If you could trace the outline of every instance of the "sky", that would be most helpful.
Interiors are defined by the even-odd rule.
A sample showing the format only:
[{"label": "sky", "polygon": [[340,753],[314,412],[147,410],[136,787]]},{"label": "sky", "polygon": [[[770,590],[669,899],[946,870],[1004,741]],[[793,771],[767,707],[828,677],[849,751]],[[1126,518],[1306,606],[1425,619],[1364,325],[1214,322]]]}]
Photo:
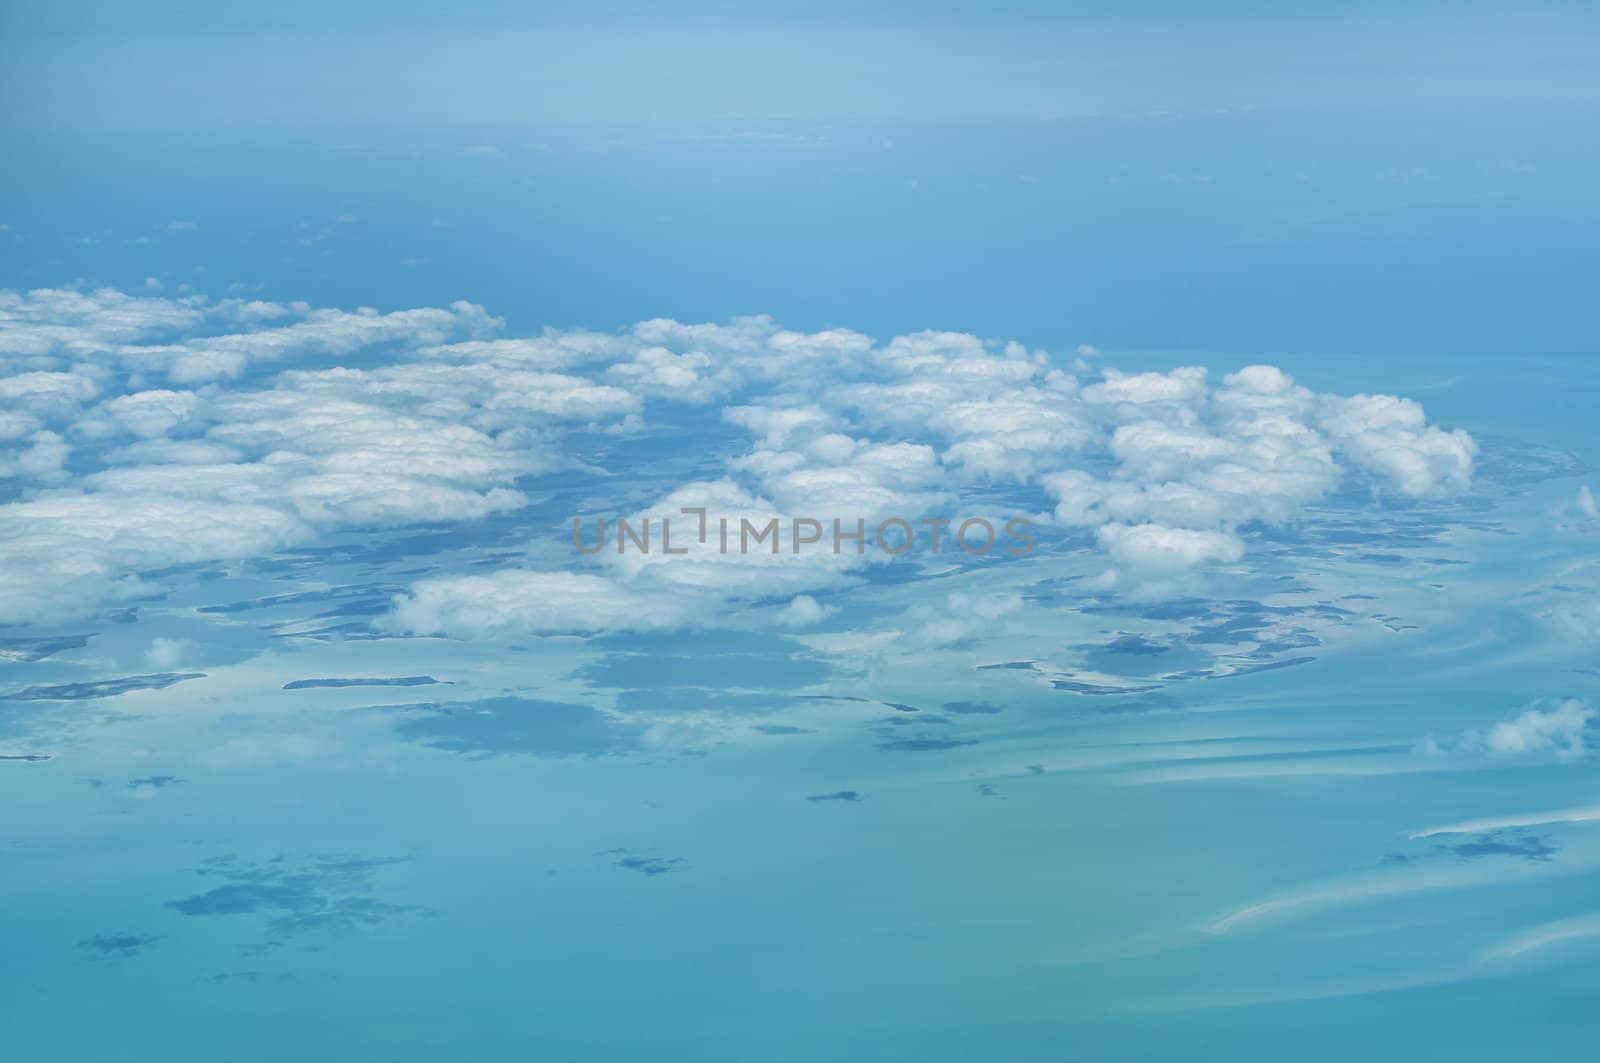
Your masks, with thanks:
[{"label": "sky", "polygon": [[[201,15],[192,7],[13,5],[6,46],[8,166],[0,177],[16,234],[34,217],[95,251],[40,246],[11,255],[12,284],[108,280],[124,286],[197,267],[182,245],[145,243],[174,221],[204,222],[188,244],[260,243],[237,282],[279,295],[390,307],[465,297],[492,304],[524,325],[617,326],[660,313],[699,320],[762,312],[808,328],[837,323],[885,333],[940,326],[1058,346],[1096,337],[1141,350],[1362,351],[1436,356],[1574,354],[1582,344],[1585,264],[1598,222],[1587,179],[1595,164],[1597,85],[1587,57],[1595,26],[1581,6],[1341,6],[1339,11],[1226,4],[1203,16],[1167,7],[897,11],[741,7],[583,15],[481,5],[458,15],[290,4]],[[295,251],[344,217],[337,269]]]},{"label": "sky", "polygon": [[901,121],[905,122],[1036,121],[1262,111],[1416,110],[1463,106],[1485,115],[1532,104],[1561,111],[1593,105],[1597,86],[1585,43],[1594,18],[1582,5],[1527,5],[1510,17],[1495,5],[1227,5],[1014,5],[980,9],[934,6],[705,5],[684,10],[653,5],[599,5],[568,11],[489,3],[442,11],[383,5],[325,11],[326,5],[285,4],[222,15],[181,4],[126,12],[110,4],[20,5],[11,13],[11,89],[31,105],[8,109],[8,125],[60,127],[182,129],[516,126],[530,122],[665,121]]},{"label": "sky", "polygon": [[1595,16],[1581,4],[847,5],[121,5],[22,1],[0,19],[0,902],[8,1046],[27,1058],[206,1060],[492,1057],[717,1059],[1172,1059],[1206,1051],[1235,1060],[1565,1057],[1592,1043],[1600,862],[1594,739],[1600,601],[1590,266],[1597,246]]}]

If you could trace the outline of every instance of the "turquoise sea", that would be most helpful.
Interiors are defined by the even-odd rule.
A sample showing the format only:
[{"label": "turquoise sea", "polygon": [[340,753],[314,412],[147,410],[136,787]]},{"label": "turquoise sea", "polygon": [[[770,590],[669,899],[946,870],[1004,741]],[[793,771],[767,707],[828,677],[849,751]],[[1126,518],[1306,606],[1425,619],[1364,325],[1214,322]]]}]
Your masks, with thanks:
[{"label": "turquoise sea", "polygon": [[[1594,118],[1586,97],[1467,109],[1419,97],[1391,114],[1332,106],[1019,121],[620,121],[408,128],[16,128],[0,188],[0,692],[0,1039],[6,1058],[49,1060],[1260,1060],[1580,1058],[1592,1038],[1600,930],[1600,783],[1590,723],[1600,687],[1592,313]],[[1038,549],[1024,556],[913,553],[856,567],[633,568],[572,552],[569,522],[696,501],[741,512],[1008,514],[1036,518]],[[1293,392],[1239,371],[1263,363],[1293,378],[1298,413],[1232,420]],[[1389,431],[1377,395],[1414,400],[1427,420]],[[1143,553],[1138,527],[1180,531],[1169,553]],[[1470,476],[1452,477],[1455,430],[1471,435]],[[1107,492],[1094,518],[1062,517],[1086,491]],[[1392,455],[1437,446],[1415,469]]]}]

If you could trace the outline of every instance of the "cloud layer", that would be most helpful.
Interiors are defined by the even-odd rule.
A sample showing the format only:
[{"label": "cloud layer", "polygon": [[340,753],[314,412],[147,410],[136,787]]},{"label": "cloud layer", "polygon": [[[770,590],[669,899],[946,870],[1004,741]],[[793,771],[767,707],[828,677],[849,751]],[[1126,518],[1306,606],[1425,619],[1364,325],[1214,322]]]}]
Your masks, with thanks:
[{"label": "cloud layer", "polygon": [[[1314,394],[1271,366],[1252,366],[1213,382],[1205,368],[1074,374],[1043,352],[957,333],[922,332],[881,342],[848,330],[796,333],[760,316],[707,325],[652,319],[621,333],[548,330],[534,337],[502,337],[502,322],[474,303],[388,312],[99,291],[0,291],[0,534],[7,542],[0,623],[61,621],[162,590],[148,573],[175,565],[263,556],[342,529],[476,520],[525,506],[531,478],[554,472],[604,481],[581,440],[720,421],[749,439],[722,457],[717,476],[670,485],[630,515],[679,518],[684,506],[759,522],[994,514],[996,492],[1050,501],[1038,519],[1090,532],[1107,558],[1109,585],[1160,585],[1202,568],[1247,561],[1241,525],[1284,522],[1353,481],[1386,495],[1431,500],[1470,488],[1476,446],[1466,433],[1429,425],[1419,404],[1392,396]],[[520,569],[419,582],[382,624],[393,631],[470,635],[495,631],[580,632],[677,625],[729,601],[783,601],[786,624],[815,624],[829,611],[808,594],[843,585],[882,557],[720,553],[695,540],[683,556],[604,555],[569,573]]]}]

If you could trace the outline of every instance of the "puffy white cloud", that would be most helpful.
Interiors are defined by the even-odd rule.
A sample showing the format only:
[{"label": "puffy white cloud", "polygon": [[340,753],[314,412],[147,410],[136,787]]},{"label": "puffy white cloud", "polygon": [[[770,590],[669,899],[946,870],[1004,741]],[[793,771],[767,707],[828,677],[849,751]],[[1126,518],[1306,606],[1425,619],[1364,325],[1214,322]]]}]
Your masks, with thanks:
[{"label": "puffy white cloud", "polygon": [[1582,757],[1586,752],[1585,731],[1595,712],[1586,702],[1568,698],[1547,709],[1532,708],[1512,719],[1496,723],[1483,737],[1484,746],[1491,753],[1505,755],[1549,752],[1564,760]]},{"label": "puffy white cloud", "polygon": [[499,446],[492,437],[475,429],[439,419],[413,416],[381,405],[322,398],[292,389],[230,396],[217,400],[213,415],[220,422],[207,433],[208,438],[278,462],[291,461],[295,455],[311,456],[324,471],[389,472],[477,485],[506,480],[541,463],[535,457]]},{"label": "puffy white cloud", "polygon": [[[399,414],[376,407],[284,391],[225,397],[214,402],[208,414],[222,422],[211,429],[206,441],[190,447],[219,446],[248,460],[212,464],[178,463],[125,464],[83,477],[84,486],[108,494],[160,495],[196,501],[244,502],[285,507],[313,526],[380,525],[477,518],[524,504],[524,497],[507,486],[518,474],[541,466],[539,455],[503,446],[472,428]],[[170,452],[149,457],[177,458]]]},{"label": "puffy white cloud", "polygon": [[437,345],[457,334],[477,335],[492,331],[500,323],[477,305],[459,301],[447,309],[426,308],[382,314],[366,307],[353,313],[335,310],[311,310],[300,321],[279,327],[186,340],[175,344],[124,347],[118,352],[130,363],[164,372],[173,383],[186,384],[237,377],[253,363],[281,361],[290,357],[343,356],[367,347],[396,342]]},{"label": "puffy white cloud", "polygon": [[0,442],[8,442],[17,440],[39,429],[41,422],[35,417],[19,409],[0,410]]},{"label": "puffy white cloud", "polygon": [[739,380],[731,370],[718,367],[710,356],[698,351],[676,353],[662,347],[649,347],[637,353],[631,361],[618,363],[608,370],[608,377],[635,393],[651,397],[698,404],[707,403],[734,390]]},{"label": "puffy white cloud", "polygon": [[1097,537],[1114,561],[1138,570],[1158,572],[1187,569],[1206,562],[1234,562],[1242,559],[1244,548],[1237,536],[1227,532],[1176,528],[1154,523],[1132,525],[1114,523],[1101,526],[1097,531]]},{"label": "puffy white cloud", "polygon": [[207,317],[201,300],[177,300],[129,295],[110,289],[83,292],[61,289],[41,289],[25,292],[0,290],[0,372],[29,368],[57,368],[61,359],[76,360],[101,354],[155,334],[196,327]]},{"label": "puffy white cloud", "polygon": [[136,573],[173,564],[259,556],[311,539],[312,529],[298,517],[270,505],[228,502],[196,505],[176,495],[107,492],[55,494],[0,506],[0,538],[8,547],[0,561],[0,623],[69,620],[106,602],[134,598],[153,589],[140,583]]},{"label": "puffy white cloud", "polygon": [[[854,542],[844,541],[835,553],[830,512],[817,515],[820,528],[801,527],[802,536],[818,535],[818,541],[795,551],[795,519],[811,517],[809,513],[784,511],[767,499],[751,494],[730,479],[685,484],[629,519],[630,528],[640,535],[648,518],[654,543],[649,554],[632,548],[617,549],[615,528],[611,528],[608,549],[597,556],[625,583],[697,597],[697,607],[708,615],[733,600],[747,601],[785,597],[846,584],[853,572],[874,558],[857,552]],[[670,533],[672,554],[662,549],[662,534]],[[855,521],[846,519],[842,531],[853,534]],[[593,545],[592,531],[584,531],[584,543]],[[702,530],[700,513],[683,511],[704,510],[705,523]]]},{"label": "puffy white cloud", "polygon": [[958,591],[946,595],[942,601],[913,607],[904,618],[906,640],[915,646],[930,647],[950,646],[995,633],[1008,617],[1022,609],[1023,603],[1020,592],[1006,591],[993,593]]},{"label": "puffy white cloud", "polygon": [[72,448],[56,434],[49,431],[38,431],[27,438],[28,446],[13,452],[10,456],[0,455],[0,479],[14,478],[41,483],[55,483],[66,479],[65,465]]},{"label": "puffy white cloud", "polygon": [[1109,452],[1119,461],[1122,475],[1144,482],[1161,482],[1180,479],[1198,467],[1214,464],[1233,453],[1235,444],[1196,426],[1175,426],[1155,421],[1142,421],[1116,427],[1111,438]]},{"label": "puffy white cloud", "polygon": [[414,585],[409,594],[397,597],[393,610],[378,623],[385,630],[423,635],[448,635],[466,638],[507,634],[585,634],[610,631],[645,631],[676,627],[691,619],[691,612],[674,596],[633,589],[605,576],[579,573],[504,570],[491,575],[424,580]]},{"label": "puffy white cloud", "polygon": [[1054,514],[1058,521],[1069,526],[1096,527],[1110,522],[1131,523],[1155,520],[1182,527],[1207,528],[1222,526],[1229,518],[1225,498],[1192,484],[1168,482],[1148,485],[1124,480],[1106,480],[1084,471],[1074,470],[1045,477],[1042,484],[1059,501]]},{"label": "puffy white cloud", "polygon": [[1446,432],[1427,424],[1420,406],[1405,400],[1365,395],[1350,399],[1312,394],[1276,367],[1256,365],[1226,376],[1220,388],[1208,389],[1203,369],[1181,369],[1165,374],[1108,374],[1104,381],[1082,389],[1084,402],[1098,411],[1111,468],[1104,472],[1075,467],[1041,476],[1041,482],[1057,501],[1056,518],[1064,524],[1100,528],[1099,540],[1115,560],[1141,569],[1171,569],[1237,560],[1243,548],[1235,529],[1249,521],[1286,522],[1335,489],[1347,472],[1339,457],[1405,496],[1431,498],[1464,490],[1470,483],[1475,445],[1464,432]]},{"label": "puffy white cloud", "polygon": [[242,462],[244,454],[236,448],[203,439],[148,439],[103,452],[98,456],[106,466],[181,465],[229,465]]},{"label": "puffy white cloud", "polygon": [[1437,497],[1465,490],[1470,485],[1478,446],[1464,430],[1447,431],[1426,424],[1423,408],[1412,400],[1390,396],[1361,395],[1349,398],[1326,397],[1320,426],[1355,464],[1377,474],[1403,494],[1415,497]]},{"label": "puffy white cloud", "polygon": [[[0,573],[0,617],[19,620],[61,619],[147,592],[137,573],[187,561],[228,560],[307,542],[331,528],[475,519],[526,504],[516,478],[558,465],[562,426],[625,421],[642,407],[638,396],[587,378],[529,368],[476,364],[470,350],[451,350],[440,341],[492,331],[499,323],[471,303],[388,314],[315,310],[303,304],[132,298],[115,292],[0,293],[0,431],[12,445],[0,451],[0,473],[35,491],[58,484],[60,489],[0,506],[0,525],[12,531]],[[283,373],[262,390],[239,390],[213,382],[195,391],[145,385],[152,375],[178,381],[231,377],[253,364],[279,361],[317,366]],[[363,368],[327,367],[328,361],[359,352]],[[584,351],[584,342],[555,340],[557,349]]]},{"label": "puffy white cloud", "polygon": [[825,448],[807,453],[759,451],[730,463],[732,470],[751,473],[763,492],[786,514],[829,521],[836,518],[851,521],[860,518],[870,522],[889,517],[914,519],[940,499],[944,473],[931,446],[910,443],[857,444],[846,454]]},{"label": "puffy white cloud", "polygon": [[790,597],[775,619],[784,626],[808,627],[832,612],[802,592],[845,585],[870,558],[856,553],[852,543],[833,553],[830,529],[823,528],[821,542],[794,553],[792,518],[728,480],[688,483],[641,512],[625,517],[626,534],[610,516],[580,521],[573,543],[603,566],[600,573],[548,572],[508,569],[490,575],[426,580],[416,584],[379,624],[385,630],[466,637],[502,634],[588,634],[615,631],[644,631],[720,623],[744,604]]},{"label": "puffy white cloud", "polygon": [[[0,369],[58,369],[83,360],[114,361],[138,375],[157,374],[179,385],[234,378],[254,363],[343,356],[378,345],[438,346],[458,337],[477,338],[493,332],[501,324],[481,307],[460,301],[447,308],[422,308],[383,314],[369,308],[347,311],[239,300],[210,303],[199,297],[168,298],[129,295],[106,288],[92,292],[44,289],[25,292],[0,291]],[[179,333],[169,342],[144,342]]]},{"label": "puffy white cloud", "polygon": [[1027,481],[1040,471],[1057,467],[1092,440],[1092,430],[1075,404],[1076,379],[1047,367],[1047,361],[1011,343],[997,351],[975,337],[944,333],[923,333],[891,341],[872,364],[885,372],[886,379],[834,385],[823,393],[827,402],[844,408],[876,431],[944,444],[940,460],[963,480]]},{"label": "puffy white cloud", "polygon": [[828,433],[812,440],[806,447],[805,452],[807,456],[829,465],[842,465],[862,446],[858,441],[841,433]]},{"label": "puffy white cloud", "polygon": [[288,486],[287,496],[301,515],[318,525],[393,526],[421,522],[446,522],[477,519],[522,507],[528,500],[520,492],[500,487],[481,492],[409,476],[351,472],[322,474],[295,479]]},{"label": "puffy white cloud", "polygon": [[143,438],[161,437],[194,416],[200,407],[200,400],[193,392],[158,389],[115,397],[89,413],[79,427],[92,433],[102,430],[124,432]]},{"label": "puffy white cloud", "polygon": [[802,628],[814,626],[836,611],[833,607],[825,606],[809,595],[798,595],[777,613],[776,620],[781,626],[792,628]]},{"label": "puffy white cloud", "polygon": [[728,422],[745,428],[759,438],[764,447],[774,449],[784,447],[796,433],[826,433],[839,423],[837,416],[814,404],[780,407],[760,405],[726,407],[721,414]]},{"label": "puffy white cloud", "polygon": [[191,658],[195,647],[191,639],[155,637],[144,656],[144,664],[149,668],[156,671],[175,671],[187,663]]},{"label": "puffy white cloud", "polygon": [[1082,397],[1086,403],[1096,406],[1136,408],[1124,412],[1123,416],[1157,417],[1165,414],[1181,422],[1189,419],[1194,409],[1206,393],[1206,369],[1198,367],[1183,367],[1164,373],[1152,372],[1129,374],[1113,369],[1105,369],[1102,382],[1083,388]]},{"label": "puffy white cloud", "polygon": [[505,338],[464,341],[446,345],[425,346],[416,352],[420,358],[514,369],[550,371],[597,363],[610,363],[626,358],[631,352],[630,345],[625,338],[610,334],[546,330],[543,336],[531,338]]},{"label": "puffy white cloud", "polygon": [[23,372],[12,376],[0,378],[0,399],[13,408],[24,407],[46,414],[54,412],[70,412],[80,404],[92,400],[104,387],[104,375],[91,367],[78,367],[71,371],[60,372],[42,371]]},{"label": "puffy white cloud", "polygon": [[[1243,523],[1290,520],[1354,472],[1406,497],[1435,498],[1469,486],[1476,447],[1466,433],[1430,426],[1417,403],[1384,396],[1317,396],[1271,366],[1249,366],[1214,385],[1201,367],[1137,374],[1108,369],[1083,385],[1042,353],[957,332],[920,332],[879,343],[852,331],[792,332],[761,316],[708,325],[655,319],[618,333],[550,329],[528,338],[499,337],[501,322],[473,303],[392,312],[323,310],[295,303],[47,290],[0,293],[0,468],[18,495],[0,513],[25,535],[9,616],[65,615],[138,592],[137,572],[189,560],[222,560],[306,542],[334,528],[475,519],[525,504],[520,478],[560,468],[596,470],[568,445],[576,429],[628,432],[651,425],[653,403],[725,404],[720,416],[752,433],[750,449],[635,514],[685,523],[680,507],[702,505],[715,518],[792,527],[796,517],[852,524],[962,510],[962,498],[1008,485],[1039,485],[1054,499],[1059,522],[1092,529],[1110,560],[1130,576],[1166,575],[1240,559]],[[685,595],[681,620],[739,601],[793,600],[849,580],[875,557],[813,550],[722,554],[694,541],[686,555],[602,556],[612,594]],[[50,602],[40,581],[59,576],[73,589]],[[114,531],[107,537],[66,526],[78,515]],[[531,631],[548,626],[530,613],[521,620]]]},{"label": "puffy white cloud", "polygon": [[1450,753],[1502,757],[1553,756],[1558,760],[1575,760],[1587,754],[1586,734],[1589,723],[1597,714],[1588,702],[1580,699],[1563,699],[1550,704],[1536,702],[1511,718],[1498,722],[1487,728],[1466,731],[1454,740],[1441,742],[1429,736],[1418,748],[1431,755]]}]

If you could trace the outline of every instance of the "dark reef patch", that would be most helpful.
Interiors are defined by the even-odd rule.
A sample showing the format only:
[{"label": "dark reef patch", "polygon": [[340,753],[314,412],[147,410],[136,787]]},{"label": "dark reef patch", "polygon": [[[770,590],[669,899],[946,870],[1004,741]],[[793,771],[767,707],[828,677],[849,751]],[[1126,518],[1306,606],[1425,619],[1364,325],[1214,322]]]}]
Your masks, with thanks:
[{"label": "dark reef patch", "polygon": [[469,702],[392,706],[386,711],[403,710],[412,714],[395,725],[394,732],[399,738],[454,753],[482,757],[507,754],[559,756],[568,755],[599,756],[624,752],[637,746],[637,727],[587,705],[503,695]]},{"label": "dark reef patch", "polygon": [[440,681],[431,676],[404,676],[381,678],[313,678],[290,681],[282,686],[282,690],[294,690],[324,688],[366,687],[406,687],[441,684]]},{"label": "dark reef patch", "polygon": [[160,690],[185,681],[206,677],[204,673],[156,673],[96,681],[28,687],[0,695],[0,700],[23,701],[67,701],[101,699],[139,690]]}]

